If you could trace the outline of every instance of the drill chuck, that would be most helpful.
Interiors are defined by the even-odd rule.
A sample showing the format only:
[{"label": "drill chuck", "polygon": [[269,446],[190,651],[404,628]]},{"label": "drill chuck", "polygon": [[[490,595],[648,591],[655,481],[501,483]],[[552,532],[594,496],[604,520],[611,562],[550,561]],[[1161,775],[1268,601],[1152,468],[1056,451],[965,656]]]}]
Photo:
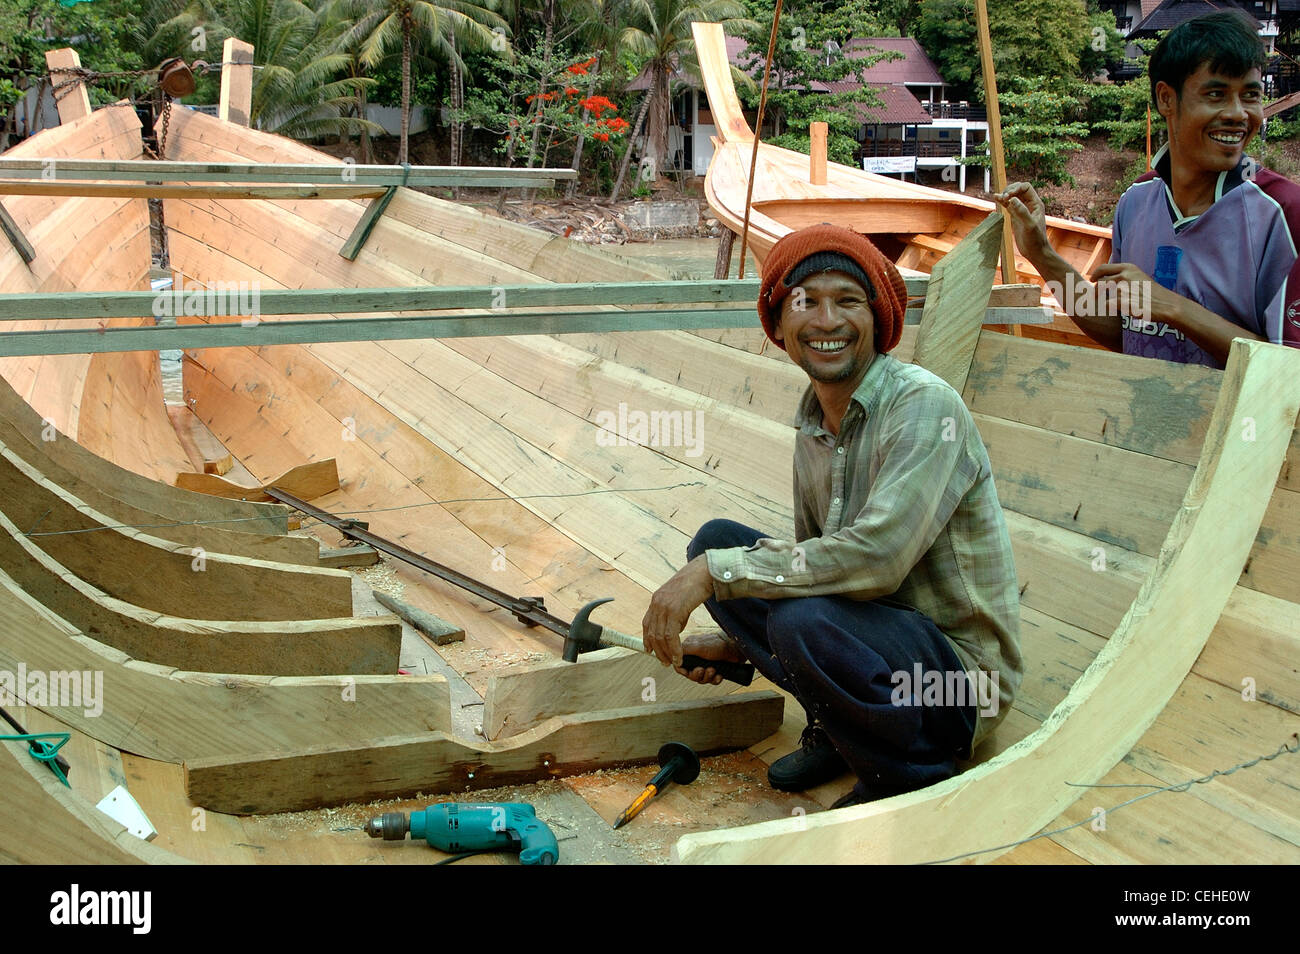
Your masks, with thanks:
[{"label": "drill chuck", "polygon": [[387,813],[369,820],[365,827],[367,834],[373,838],[381,838],[385,840],[404,840],[409,828],[407,814],[400,813]]}]

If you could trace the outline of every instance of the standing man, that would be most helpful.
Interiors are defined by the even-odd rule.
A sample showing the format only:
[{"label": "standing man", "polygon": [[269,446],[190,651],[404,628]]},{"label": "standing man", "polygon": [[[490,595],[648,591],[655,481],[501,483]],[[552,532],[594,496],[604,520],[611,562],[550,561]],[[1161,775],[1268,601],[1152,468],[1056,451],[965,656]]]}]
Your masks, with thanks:
[{"label": "standing man", "polygon": [[[642,624],[646,649],[696,682],[720,682],[712,668],[683,670],[683,652],[711,659],[749,660],[770,680],[793,694],[809,716],[801,750],[772,763],[768,778],[775,788],[801,791],[852,770],[858,783],[834,808],[904,792],[945,779],[1006,713],[1021,678],[1018,592],[1011,547],[984,446],[960,396],[938,376],[889,356],[901,336],[907,294],[898,270],[866,238],[847,229],[823,224],[786,235],[765,261],[757,309],[765,331],[811,378],[798,413],[794,468],[794,536],[773,537],[725,519],[707,522],[688,546],[688,563],[654,594]],[[679,639],[690,613],[703,603],[724,632]]]},{"label": "standing man", "polygon": [[[1084,331],[1101,344],[1125,353],[1223,368],[1232,338],[1241,337],[1300,347],[1300,187],[1245,156],[1245,148],[1262,126],[1264,48],[1250,19],[1234,11],[1208,14],[1178,26],[1159,42],[1148,63],[1153,101],[1168,127],[1168,144],[1155,155],[1152,170],[1138,179],[1122,196],[1115,212],[1111,263],[1097,267],[1092,276],[1104,294],[1108,282],[1120,283],[1147,303],[1130,316],[1095,317],[1070,315]],[[1082,286],[1090,296],[1097,291],[1054,250],[1047,239],[1043,203],[1030,185],[1016,182],[996,199],[1010,214],[1018,247],[1044,278],[1060,287]],[[1104,302],[1081,309],[1093,316],[1111,311]],[[1071,301],[1062,301],[1068,315],[1075,310]]]}]

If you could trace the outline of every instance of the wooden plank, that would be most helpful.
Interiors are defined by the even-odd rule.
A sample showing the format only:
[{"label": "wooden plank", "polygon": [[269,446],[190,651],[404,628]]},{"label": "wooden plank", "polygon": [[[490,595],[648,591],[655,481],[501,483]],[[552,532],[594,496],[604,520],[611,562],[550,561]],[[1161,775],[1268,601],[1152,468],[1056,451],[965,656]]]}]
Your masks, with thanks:
[{"label": "wooden plank", "polygon": [[354,261],[366,242],[376,223],[391,201],[398,188],[390,186],[381,196],[372,200],[367,206],[358,220],[353,231],[338,253],[348,261]]},{"label": "wooden plank", "polygon": [[78,53],[71,47],[45,51],[45,58],[51,81],[61,124],[67,125],[85,117],[90,116],[92,112],[87,89],[78,72],[82,68]]},{"label": "wooden plank", "polygon": [[327,495],[339,489],[339,479],[336,460],[330,458],[297,466],[261,486],[247,487],[208,473],[186,473],[177,475],[175,485],[180,488],[225,498],[269,502],[275,499],[266,493],[266,489],[272,487],[280,489],[304,500],[313,500]]},{"label": "wooden plank", "polygon": [[718,700],[655,704],[557,717],[503,743],[466,744],[439,733],[422,736],[376,738],[360,746],[321,745],[288,753],[274,752],[242,759],[186,759],[187,792],[192,801],[211,810],[240,814],[257,814],[308,809],[351,802],[501,786],[582,773],[611,766],[653,761],[664,739],[681,740],[703,755],[745,747],[768,736],[779,726],[784,702],[777,693],[750,693]]},{"label": "wooden plank", "polygon": [[927,369],[947,382],[959,393],[963,391],[988,301],[985,290],[991,287],[1001,232],[1001,215],[991,215],[933,269],[921,325],[917,337],[913,363]]},{"label": "wooden plank", "polygon": [[[646,702],[671,702],[702,697],[696,684],[683,678],[645,654],[617,648],[609,648],[580,655],[578,663],[566,663],[559,659],[519,665],[493,673],[486,692],[483,725],[484,736],[490,740],[517,735],[558,715],[627,707]],[[731,688],[710,686],[708,696],[721,696],[729,693]]]},{"label": "wooden plank", "polygon": [[120,600],[181,618],[284,620],[351,616],[351,577],[342,571],[248,559],[225,554],[203,552],[116,524],[53,483],[0,443],[0,507],[23,533],[77,576]]},{"label": "wooden plank", "polygon": [[[127,181],[260,183],[339,184],[366,186],[399,186],[422,187],[460,185],[488,187],[545,187],[557,180],[576,178],[576,171],[564,168],[505,168],[501,167],[368,165],[352,163],[309,164],[305,163],[198,163],[137,159],[60,159],[56,163],[57,174],[64,179]],[[0,157],[0,179],[46,178],[48,174],[44,159],[12,157]]]},{"label": "wooden plank", "polygon": [[30,757],[26,743],[0,742],[0,859],[8,863],[33,865],[170,864],[184,863],[183,859],[137,838],[86,802],[56,779],[46,766]]},{"label": "wooden plank", "polygon": [[222,121],[245,127],[250,126],[251,114],[252,84],[254,46],[236,37],[228,37],[223,43],[222,64],[218,109],[218,116]]},{"label": "wooden plank", "polygon": [[53,421],[41,417],[0,377],[0,440],[22,454],[40,469],[48,461],[63,471],[78,474],[89,484],[139,510],[158,514],[166,522],[210,521],[223,528],[259,534],[283,534],[287,532],[287,512],[284,506],[225,501],[180,490],[131,472],[91,452],[58,430]]},{"label": "wooden plank", "polygon": [[395,732],[417,733],[450,729],[448,685],[442,676],[341,675],[305,677],[219,674],[187,672],[135,660],[84,635],[48,611],[0,571],[0,670],[19,673],[80,673],[97,682],[95,697],[42,699],[23,688],[18,708],[39,708],[84,733],[120,750],[175,763],[194,757],[234,757],[255,752],[292,751],[325,739],[340,743],[356,743]]},{"label": "wooden plank", "polygon": [[[330,288],[275,288],[254,284],[258,316],[450,311],[468,314],[477,310],[500,314],[528,314],[520,310],[576,305],[583,306],[713,304],[741,303],[752,307],[758,288],[757,281],[707,281],[591,282],[573,285],[508,284],[446,287]],[[208,298],[240,291],[230,282],[216,284],[210,293],[190,286],[161,292],[145,291],[71,292],[55,294],[23,293],[0,295],[0,320],[6,319],[132,317],[145,314],[222,316],[239,314],[231,309],[219,310],[219,303]]]},{"label": "wooden plank", "polygon": [[0,203],[0,227],[4,232],[10,243],[19,254],[25,262],[29,264],[35,260],[36,251],[19,226],[4,206]]},{"label": "wooden plank", "polygon": [[265,623],[168,616],[114,598],[74,575],[28,540],[4,515],[0,513],[0,562],[16,583],[46,607],[84,633],[139,660],[193,671],[254,673],[274,675],[329,675],[343,673],[393,674],[398,670],[402,627],[394,617],[357,619],[319,619]]},{"label": "wooden plank", "polygon": [[[917,793],[805,820],[806,831],[787,822],[684,838],[677,847],[683,861],[758,860],[778,854],[784,861],[880,858],[934,860],[1021,839],[1048,822],[1079,797],[1060,782],[1093,782],[1108,771],[1145,732],[1188,673],[1227,601],[1252,542],[1267,499],[1257,491],[1272,487],[1300,406],[1300,361],[1283,347],[1238,341],[1234,344],[1204,457],[1173,526],[1162,557],[1115,634],[1044,726],[1014,748],[963,775]],[[1266,431],[1258,442],[1241,441],[1237,422],[1243,416],[1257,416]],[[1017,810],[982,793],[985,784],[1016,793]]]},{"label": "wooden plank", "polygon": [[[1152,365],[1150,359],[1089,349],[1062,349],[1045,342],[1013,340],[1003,335],[981,335],[964,397],[971,411],[1014,421],[1171,460],[1195,464],[1199,458],[1223,372],[1201,366],[1166,363]],[[1300,490],[1300,433],[1294,432],[1277,484],[1283,489]]]},{"label": "wooden plank", "polygon": [[43,181],[0,181],[0,195],[41,195],[99,197],[154,198],[269,199],[341,199],[372,198],[383,195],[386,190],[381,186],[326,185],[296,186],[291,185],[269,186],[163,184],[159,183],[123,184],[56,180]]}]

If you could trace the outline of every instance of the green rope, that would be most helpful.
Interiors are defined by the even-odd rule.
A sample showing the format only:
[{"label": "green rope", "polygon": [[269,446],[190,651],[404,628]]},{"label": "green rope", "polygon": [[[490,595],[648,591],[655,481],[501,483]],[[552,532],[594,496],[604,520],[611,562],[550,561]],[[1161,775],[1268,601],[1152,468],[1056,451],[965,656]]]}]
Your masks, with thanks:
[{"label": "green rope", "polygon": [[[46,763],[61,782],[66,786],[71,786],[56,760],[59,751],[70,739],[70,733],[36,733],[34,734],[0,735],[0,741],[16,741],[29,743],[29,752],[36,760]],[[56,745],[45,740],[58,740]]]}]

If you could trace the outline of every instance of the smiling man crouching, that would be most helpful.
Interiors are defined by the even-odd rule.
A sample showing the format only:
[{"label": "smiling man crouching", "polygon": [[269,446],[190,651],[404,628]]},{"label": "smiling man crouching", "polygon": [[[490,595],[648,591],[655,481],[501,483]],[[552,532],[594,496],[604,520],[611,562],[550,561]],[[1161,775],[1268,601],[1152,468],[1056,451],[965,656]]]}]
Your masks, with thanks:
[{"label": "smiling man crouching", "polygon": [[[834,808],[906,792],[947,778],[1008,710],[1021,677],[1018,591],[1011,547],[984,446],[960,396],[941,378],[889,356],[901,336],[907,293],[898,271],[864,236],[836,226],[820,225],[786,235],[765,261],[757,309],[765,331],[811,378],[797,415],[794,463],[794,538],[775,537],[725,519],[707,522],[688,546],[689,562],[654,594],[642,624],[645,646],[663,662],[697,682],[720,682],[712,668],[683,670],[683,652],[711,659],[749,660],[769,679],[794,695],[808,715],[801,749],[771,764],[768,780],[779,790],[803,790],[853,771],[859,782]],[[679,638],[689,614],[703,603],[723,632]],[[921,681],[950,690],[923,695]]]}]

